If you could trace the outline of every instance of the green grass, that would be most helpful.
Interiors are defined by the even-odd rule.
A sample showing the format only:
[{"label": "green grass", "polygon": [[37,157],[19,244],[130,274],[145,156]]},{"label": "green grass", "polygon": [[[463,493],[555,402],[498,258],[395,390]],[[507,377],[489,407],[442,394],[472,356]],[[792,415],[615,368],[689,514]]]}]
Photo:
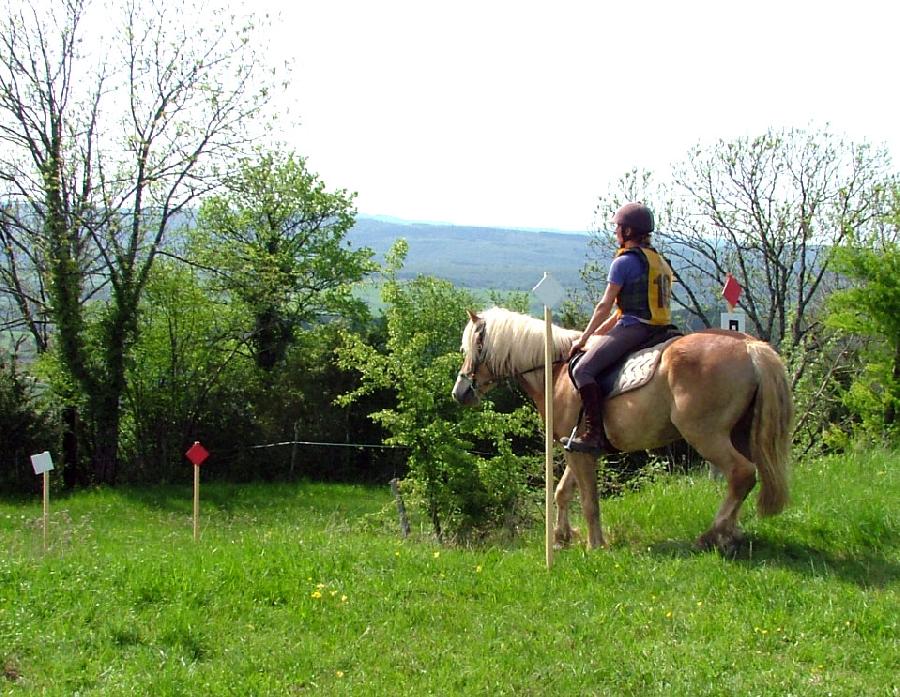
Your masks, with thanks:
[{"label": "green grass", "polygon": [[543,532],[537,528],[516,542],[470,549],[438,547],[421,531],[407,542],[396,539],[389,492],[356,486],[300,485],[203,486],[201,543],[191,542],[191,492],[186,488],[88,491],[52,501],[51,550],[41,552],[40,500],[0,503],[0,590],[0,693],[15,695],[403,695],[896,695],[900,689],[900,601],[900,454],[872,453],[802,463],[794,473],[793,505],[778,518],[758,519],[749,505],[744,517],[750,543],[737,560],[692,550],[691,541],[705,528],[718,502],[720,485],[701,475],[662,478],[641,491],[602,503],[611,549],[590,554],[577,547],[558,553],[551,573],[543,569]]}]

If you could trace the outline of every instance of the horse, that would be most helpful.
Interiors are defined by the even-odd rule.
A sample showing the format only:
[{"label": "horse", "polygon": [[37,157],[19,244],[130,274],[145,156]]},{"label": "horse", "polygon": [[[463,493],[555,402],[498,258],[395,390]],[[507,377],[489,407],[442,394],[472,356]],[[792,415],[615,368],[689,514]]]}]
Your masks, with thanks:
[{"label": "horse", "polygon": [[[738,519],[741,506],[760,476],[761,486],[756,505],[761,516],[780,514],[788,500],[788,469],[794,412],[792,395],[783,361],[769,344],[744,333],[711,329],[681,335],[664,348],[655,374],[644,386],[605,400],[603,418],[609,442],[622,452],[649,450],[683,439],[725,476],[727,493],[711,524],[696,540],[697,547],[734,555],[744,538]],[[544,375],[545,321],[495,306],[479,314],[468,310],[469,319],[462,336],[463,361],[451,394],[460,405],[473,406],[502,379],[514,379],[531,399],[544,420]],[[607,547],[600,521],[596,454],[565,451],[566,468],[554,492],[557,514],[554,530],[555,546],[570,545],[576,533],[569,523],[568,506],[577,485],[588,530],[587,548]],[[581,400],[564,366],[571,346],[580,332],[552,326],[553,376],[553,435],[555,442],[572,433],[580,418]]]}]

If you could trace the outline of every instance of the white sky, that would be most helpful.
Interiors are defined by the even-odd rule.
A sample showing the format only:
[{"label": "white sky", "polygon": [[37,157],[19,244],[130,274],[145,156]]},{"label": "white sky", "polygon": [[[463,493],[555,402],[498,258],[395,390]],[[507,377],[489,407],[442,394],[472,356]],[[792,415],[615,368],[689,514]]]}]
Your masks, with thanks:
[{"label": "white sky", "polygon": [[576,230],[591,228],[597,198],[630,168],[649,169],[662,176],[696,144],[764,133],[768,127],[830,128],[833,134],[888,147],[896,164],[900,163],[900,110],[898,92],[900,6],[888,0],[709,2],[630,0],[626,2],[495,0],[253,0],[249,7],[281,13],[270,42],[273,57],[283,54],[296,62],[284,137],[330,187],[357,191],[359,212],[458,224]]}]

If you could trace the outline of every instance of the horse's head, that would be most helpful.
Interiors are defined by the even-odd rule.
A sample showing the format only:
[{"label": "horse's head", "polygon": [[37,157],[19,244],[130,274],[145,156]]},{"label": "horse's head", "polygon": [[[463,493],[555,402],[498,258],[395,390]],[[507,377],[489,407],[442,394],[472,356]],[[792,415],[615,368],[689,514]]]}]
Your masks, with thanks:
[{"label": "horse's head", "polygon": [[486,325],[485,320],[472,311],[468,311],[470,320],[463,333],[462,348],[465,357],[452,392],[454,399],[459,403],[466,406],[473,406],[478,404],[482,396],[495,386],[497,381],[496,377],[491,373],[486,364],[486,356],[485,339]]}]

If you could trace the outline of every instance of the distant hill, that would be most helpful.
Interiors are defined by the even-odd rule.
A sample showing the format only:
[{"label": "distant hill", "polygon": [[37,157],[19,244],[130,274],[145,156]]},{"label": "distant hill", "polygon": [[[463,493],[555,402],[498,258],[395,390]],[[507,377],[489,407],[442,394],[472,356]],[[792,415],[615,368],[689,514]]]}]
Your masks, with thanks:
[{"label": "distant hill", "polygon": [[373,248],[379,261],[383,261],[385,253],[398,238],[405,238],[409,246],[409,252],[401,277],[410,278],[422,274],[443,278],[460,287],[506,290],[530,290],[547,271],[566,288],[574,288],[582,285],[579,273],[587,257],[589,239],[587,235],[512,229],[456,226],[444,224],[412,223],[388,219],[360,216],[347,238],[353,246]]}]

